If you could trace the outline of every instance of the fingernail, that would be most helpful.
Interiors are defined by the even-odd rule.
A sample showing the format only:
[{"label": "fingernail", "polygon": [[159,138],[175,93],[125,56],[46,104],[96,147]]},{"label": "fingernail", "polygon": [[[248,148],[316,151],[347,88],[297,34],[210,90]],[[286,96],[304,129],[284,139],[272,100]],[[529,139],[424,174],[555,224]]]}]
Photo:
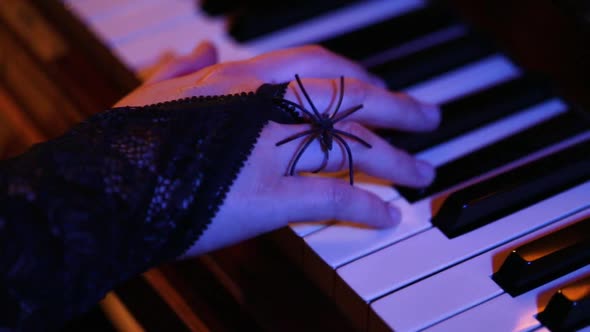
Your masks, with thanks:
[{"label": "fingernail", "polygon": [[429,163],[421,160],[417,160],[415,165],[418,173],[422,180],[429,183],[434,179],[435,174],[435,170],[433,166]]},{"label": "fingernail", "polygon": [[388,206],[390,217],[391,215],[392,222],[391,224],[392,226],[400,222],[401,218],[401,215],[399,211],[393,204],[389,204]]},{"label": "fingernail", "polygon": [[422,104],[421,111],[430,122],[438,124],[440,121],[441,116],[440,112],[440,108],[436,105],[432,104]]}]

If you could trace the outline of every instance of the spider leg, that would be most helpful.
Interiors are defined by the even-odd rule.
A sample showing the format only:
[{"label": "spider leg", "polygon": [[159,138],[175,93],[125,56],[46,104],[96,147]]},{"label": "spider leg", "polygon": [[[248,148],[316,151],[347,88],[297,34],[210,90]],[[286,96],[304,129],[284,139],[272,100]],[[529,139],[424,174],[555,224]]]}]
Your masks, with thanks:
[{"label": "spider leg", "polygon": [[342,103],[344,92],[344,78],[342,75],[340,78],[340,93],[338,102],[334,112],[330,118],[330,119],[334,119],[340,108]]},{"label": "spider leg", "polygon": [[313,114],[298,104],[293,102],[289,100],[283,99],[275,99],[276,101],[290,105],[298,109],[304,113],[312,119],[317,119],[314,114]]},{"label": "spider leg", "polygon": [[347,110],[339,116],[337,118],[333,118],[333,123],[335,123],[347,117],[361,109],[364,106],[361,104]]},{"label": "spider leg", "polygon": [[275,146],[279,146],[306,135],[314,132],[316,130],[314,129],[310,129],[299,133],[294,134],[276,143],[275,142]]},{"label": "spider leg", "polygon": [[[343,131],[337,129],[333,129],[334,132],[348,137],[356,140],[368,148],[372,148],[371,144],[370,144],[364,140],[357,136]],[[334,137],[337,137],[335,134]]]},{"label": "spider leg", "polygon": [[322,118],[319,112],[311,100],[311,99],[308,94],[304,88],[302,83],[298,75],[299,74],[295,74],[295,77],[298,84],[301,90],[311,107],[318,119]]},{"label": "spider leg", "polygon": [[327,150],[323,150],[324,154],[324,158],[322,163],[321,166],[316,169],[317,170],[312,171],[312,173],[317,173],[324,169],[327,165],[327,163],[329,158],[329,154]]},{"label": "spider leg", "polygon": [[304,144],[299,148],[297,153],[296,156],[291,164],[289,172],[289,175],[294,175],[294,173],[295,167],[303,153],[306,150],[313,140],[319,136],[319,133],[314,133],[316,134],[311,135],[307,138],[306,139]]},{"label": "spider leg", "polygon": [[339,141],[345,148],[347,153],[349,168],[349,179],[350,185],[354,185],[353,176],[353,163],[352,154],[349,146],[343,138],[336,134],[332,136]]}]

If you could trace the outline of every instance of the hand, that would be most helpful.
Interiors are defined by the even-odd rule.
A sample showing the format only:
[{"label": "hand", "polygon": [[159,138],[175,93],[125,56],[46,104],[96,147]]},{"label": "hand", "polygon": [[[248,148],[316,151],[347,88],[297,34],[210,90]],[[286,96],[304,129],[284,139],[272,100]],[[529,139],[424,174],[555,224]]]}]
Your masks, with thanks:
[{"label": "hand", "polygon": [[140,75],[143,79],[144,84],[151,84],[186,75],[193,73],[201,69],[214,64],[218,62],[218,57],[217,50],[211,42],[207,41],[203,41],[195,46],[189,54],[185,55],[179,55],[169,52],[161,56],[158,62],[140,71]]},{"label": "hand", "polygon": [[[346,139],[351,148],[355,168],[369,175],[407,186],[426,186],[434,179],[434,170],[432,166],[394,147],[372,132],[370,128],[391,128],[409,131],[433,130],[441,120],[437,106],[423,104],[407,95],[386,90],[382,81],[365,71],[360,65],[317,46],[304,46],[269,53],[246,60],[212,65],[191,74],[155,83],[148,83],[120,101],[117,105],[140,105],[197,95],[217,95],[254,91],[264,83],[290,82],[285,98],[309,109],[294,78],[298,73],[306,90],[320,112],[329,109],[333,111],[339,91],[339,76],[345,76],[344,93],[341,111],[363,103],[363,108],[337,124],[335,128],[354,134],[372,145],[368,148],[354,140]],[[263,130],[249,158],[233,184],[219,211],[208,228],[186,255],[190,256],[221,248],[295,222],[320,221],[334,219],[354,222],[376,227],[390,227],[400,221],[399,211],[370,192],[349,185],[348,181],[337,178],[300,176],[286,176],[286,171],[303,138],[276,147],[278,141],[309,128],[308,124],[286,125],[270,122]],[[304,153],[297,165],[297,172],[307,172],[315,170],[325,158],[316,139]],[[345,152],[336,144],[330,154],[326,171],[346,170],[348,166]]]}]

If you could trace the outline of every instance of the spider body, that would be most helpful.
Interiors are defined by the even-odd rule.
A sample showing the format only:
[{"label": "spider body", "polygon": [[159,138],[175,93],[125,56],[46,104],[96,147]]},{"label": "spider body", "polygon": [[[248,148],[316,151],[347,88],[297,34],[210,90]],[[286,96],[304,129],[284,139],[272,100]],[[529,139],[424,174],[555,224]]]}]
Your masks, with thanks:
[{"label": "spider body", "polygon": [[312,124],[312,128],[315,128],[320,131],[319,140],[322,151],[328,151],[332,150],[333,144],[333,138],[332,134],[334,129],[334,124],[327,113],[323,113],[319,120],[316,124]]},{"label": "spider body", "polygon": [[276,100],[286,106],[291,106],[303,112],[312,128],[292,135],[276,143],[276,147],[289,142],[301,137],[307,136],[298,150],[287,171],[287,175],[294,175],[296,165],[303,153],[315,139],[318,139],[321,149],[324,154],[324,158],[322,164],[312,173],[317,173],[325,168],[327,164],[329,156],[329,151],[333,149],[334,139],[346,151],[349,169],[349,181],[352,186],[354,182],[353,175],[353,163],[352,154],[349,146],[342,136],[355,140],[370,149],[371,145],[362,139],[352,134],[336,129],[334,125],[338,122],[354,113],[362,108],[362,104],[350,108],[342,112],[337,116],[339,110],[342,102],[344,91],[344,77],[340,76],[340,90],[339,99],[335,111],[330,115],[328,112],[320,113],[314,105],[302,84],[298,75],[295,75],[297,83],[311,107],[313,112],[308,110],[296,103],[283,99]]}]

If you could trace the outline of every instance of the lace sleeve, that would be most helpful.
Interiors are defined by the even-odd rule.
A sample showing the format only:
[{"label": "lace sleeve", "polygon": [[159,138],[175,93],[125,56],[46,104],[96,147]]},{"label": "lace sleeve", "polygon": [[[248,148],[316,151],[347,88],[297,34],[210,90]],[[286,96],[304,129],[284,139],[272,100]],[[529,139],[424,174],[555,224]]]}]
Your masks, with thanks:
[{"label": "lace sleeve", "polygon": [[96,115],[78,125],[62,137],[35,146],[23,155],[0,162],[0,270],[2,277],[0,287],[0,324],[18,326],[18,330],[40,331],[59,327],[66,321],[92,307],[114,286],[155,266],[178,257],[196,241],[212,219],[267,121],[294,122],[294,116],[273,104],[273,98],[284,93],[285,85],[264,85],[255,93],[225,96],[191,98],[142,107],[128,107],[112,109]]}]

